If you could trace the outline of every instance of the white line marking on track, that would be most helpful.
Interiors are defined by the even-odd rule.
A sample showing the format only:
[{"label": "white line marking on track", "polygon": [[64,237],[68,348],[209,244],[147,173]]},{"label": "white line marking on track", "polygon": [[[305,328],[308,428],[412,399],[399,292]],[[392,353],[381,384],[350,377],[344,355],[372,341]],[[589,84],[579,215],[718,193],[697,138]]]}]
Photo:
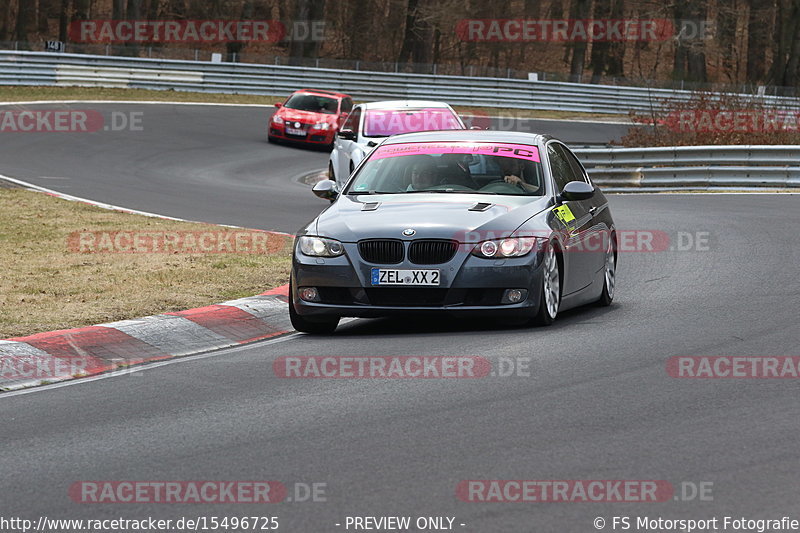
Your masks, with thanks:
[{"label": "white line marking on track", "polygon": [[[210,224],[206,222],[195,221],[131,209],[88,199],[67,194],[36,185],[35,184],[0,174],[0,180],[5,180],[27,188],[50,194],[69,201],[75,201],[88,204],[105,209],[151,217],[183,222]],[[239,226],[222,224],[216,224],[217,226],[241,229],[252,229]],[[264,230],[270,233],[287,236],[294,236],[288,233],[271,230]]]}]

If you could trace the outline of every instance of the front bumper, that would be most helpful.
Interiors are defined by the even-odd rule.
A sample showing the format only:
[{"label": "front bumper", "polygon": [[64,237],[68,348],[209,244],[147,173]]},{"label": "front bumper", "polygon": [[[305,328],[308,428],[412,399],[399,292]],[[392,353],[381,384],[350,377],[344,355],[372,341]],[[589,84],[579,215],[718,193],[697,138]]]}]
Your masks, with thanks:
[{"label": "front bumper", "polygon": [[281,125],[276,125],[271,122],[268,128],[268,135],[274,139],[305,144],[324,145],[329,145],[333,143],[335,136],[335,131],[331,130],[318,130],[311,128],[304,128],[307,134],[303,136],[294,135],[290,135],[285,132],[285,127]]},{"label": "front bumper", "polygon": [[[521,258],[485,259],[473,256],[468,252],[473,245],[462,245],[450,262],[434,265],[422,265],[410,263],[407,258],[402,263],[390,265],[379,265],[363,261],[355,243],[344,243],[345,254],[335,258],[320,258],[305,256],[295,249],[292,268],[292,298],[296,312],[303,316],[375,317],[414,314],[447,314],[460,316],[469,315],[531,316],[537,312],[541,295],[542,253],[536,250]],[[373,268],[440,270],[440,286],[427,287],[415,286],[372,286],[370,273]],[[506,289],[528,289],[527,297],[519,303],[501,303],[501,298]],[[299,287],[317,287],[321,302],[311,302],[300,299],[298,292]]]}]

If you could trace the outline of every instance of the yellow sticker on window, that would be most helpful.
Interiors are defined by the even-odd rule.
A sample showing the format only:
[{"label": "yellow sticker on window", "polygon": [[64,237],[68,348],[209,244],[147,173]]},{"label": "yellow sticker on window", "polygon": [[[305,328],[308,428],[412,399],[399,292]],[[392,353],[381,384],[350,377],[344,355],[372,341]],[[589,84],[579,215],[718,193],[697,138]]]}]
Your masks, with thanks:
[{"label": "yellow sticker on window", "polygon": [[575,217],[571,211],[568,205],[565,204],[560,206],[553,209],[554,214],[558,217],[561,222],[566,225],[575,220]]}]

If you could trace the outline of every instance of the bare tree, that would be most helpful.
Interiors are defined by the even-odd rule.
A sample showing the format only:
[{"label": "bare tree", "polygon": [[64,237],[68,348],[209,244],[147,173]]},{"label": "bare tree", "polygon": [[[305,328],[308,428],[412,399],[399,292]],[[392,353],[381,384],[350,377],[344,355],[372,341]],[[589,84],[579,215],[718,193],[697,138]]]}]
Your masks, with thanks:
[{"label": "bare tree", "polygon": [[748,0],[749,6],[747,24],[747,55],[746,78],[749,82],[756,83],[763,81],[765,77],[768,45],[768,37],[773,34],[770,30],[774,25],[773,16],[775,7],[774,2],[766,3],[762,0]]},{"label": "bare tree", "polygon": [[[586,60],[587,44],[587,40],[581,40],[570,43],[569,49],[571,49],[570,72],[570,77],[571,81],[581,81]],[[591,4],[590,0],[573,0],[571,5],[569,18],[572,20],[584,20],[591,17]]]},{"label": "bare tree", "polygon": [[[704,40],[695,36],[689,37],[679,34],[676,40],[673,67],[673,78],[695,82],[703,82],[707,81],[705,46]],[[689,21],[695,24],[705,23],[706,19],[707,1],[687,0],[675,0],[673,6],[673,17],[675,28],[683,28],[683,21]]]},{"label": "bare tree", "polygon": [[29,0],[18,0],[18,8],[15,29],[15,39],[18,41],[28,41],[28,34],[34,22],[36,3]]},{"label": "bare tree", "polygon": [[[624,41],[614,41],[605,40],[601,41],[593,41],[589,66],[592,70],[591,83],[599,83],[603,75],[623,77],[625,46]],[[601,19],[618,20],[624,19],[624,0],[595,0],[594,16]]]},{"label": "bare tree", "polygon": [[68,27],[71,5],[70,0],[60,0],[60,4],[58,18],[58,33],[60,41],[65,42],[68,40]]},{"label": "bare tree", "polygon": [[[320,20],[324,17],[325,0],[296,0],[292,23],[305,26],[309,30],[312,24],[315,20]],[[289,49],[289,54],[293,61],[296,58],[301,58],[316,57],[319,51],[320,43],[312,38],[312,35],[308,34],[306,39],[293,39],[290,44]]]},{"label": "bare tree", "polygon": [[428,21],[423,15],[420,0],[408,0],[403,40],[397,60],[401,63],[409,62],[419,64],[423,64],[430,63],[432,59],[432,49],[430,45],[433,37],[433,31]]}]

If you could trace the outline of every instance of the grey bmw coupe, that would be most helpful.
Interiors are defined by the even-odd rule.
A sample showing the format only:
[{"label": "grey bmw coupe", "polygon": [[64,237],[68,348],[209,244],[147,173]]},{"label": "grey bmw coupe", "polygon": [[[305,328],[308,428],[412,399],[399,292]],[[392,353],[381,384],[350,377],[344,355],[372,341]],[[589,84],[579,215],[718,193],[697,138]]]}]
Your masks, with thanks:
[{"label": "grey bmw coupe", "polygon": [[432,313],[502,315],[541,325],[550,325],[560,311],[590,303],[609,305],[614,295],[617,258],[616,231],[606,198],[591,181],[580,162],[563,142],[542,134],[489,131],[440,131],[397,135],[387,138],[356,168],[340,192],[334,182],[326,179],[313,187],[314,194],[332,203],[296,235],[291,273],[289,311],[293,326],[300,332],[328,334],[335,330],[340,318]]}]

